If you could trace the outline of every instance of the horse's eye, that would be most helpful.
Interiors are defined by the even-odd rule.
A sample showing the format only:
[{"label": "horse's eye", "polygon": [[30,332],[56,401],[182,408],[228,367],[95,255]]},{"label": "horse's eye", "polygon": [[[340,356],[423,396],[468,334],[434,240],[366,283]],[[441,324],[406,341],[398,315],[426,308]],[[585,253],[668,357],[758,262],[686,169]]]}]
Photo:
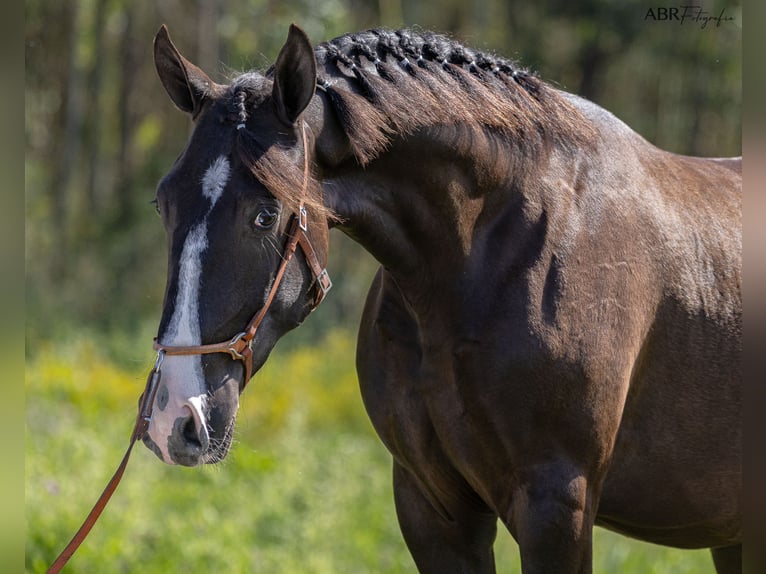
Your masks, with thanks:
[{"label": "horse's eye", "polygon": [[158,201],[156,198],[152,200],[149,202],[153,205],[154,205],[155,210],[158,215],[162,215],[161,214]]},{"label": "horse's eye", "polygon": [[260,229],[268,229],[272,227],[277,222],[278,218],[278,213],[275,209],[271,208],[263,208],[257,215],[254,221],[255,226]]}]

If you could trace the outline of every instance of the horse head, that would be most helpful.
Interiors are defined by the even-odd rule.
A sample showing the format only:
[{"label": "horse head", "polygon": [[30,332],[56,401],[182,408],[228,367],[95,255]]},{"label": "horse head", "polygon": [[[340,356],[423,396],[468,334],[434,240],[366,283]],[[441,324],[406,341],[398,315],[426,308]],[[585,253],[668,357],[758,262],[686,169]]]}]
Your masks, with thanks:
[{"label": "horse head", "polygon": [[162,376],[145,442],[165,463],[191,466],[222,461],[230,447],[240,396],[251,375],[261,367],[279,338],[304,320],[330,286],[324,271],[328,241],[328,213],[322,203],[320,187],[310,174],[314,143],[302,117],[316,90],[316,61],[306,34],[293,26],[274,66],[264,75],[247,72],[226,85],[219,85],[179,53],[163,25],[155,38],[154,57],[159,77],[175,106],[192,117],[194,127],[187,145],[157,189],[156,203],[167,237],[168,267],[165,297],[155,346],[162,357]]}]

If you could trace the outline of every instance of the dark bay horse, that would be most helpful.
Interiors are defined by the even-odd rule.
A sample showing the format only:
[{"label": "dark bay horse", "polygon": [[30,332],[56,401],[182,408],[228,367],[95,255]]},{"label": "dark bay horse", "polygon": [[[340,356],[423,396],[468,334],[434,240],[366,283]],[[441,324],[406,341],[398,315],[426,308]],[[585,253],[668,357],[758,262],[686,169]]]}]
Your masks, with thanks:
[{"label": "dark bay horse", "polygon": [[364,246],[381,264],[368,296],[359,333],[357,364],[362,395],[372,423],[392,455],[396,509],[404,537],[420,572],[495,572],[492,547],[499,518],[520,545],[522,572],[590,573],[593,524],[643,540],[683,548],[711,547],[718,573],[741,571],[741,160],[684,157],[655,148],[603,108],[553,88],[504,58],[472,50],[438,34],[378,30],[346,35],[313,48],[304,32],[293,26],[275,64],[264,73],[247,73],[219,86],[177,51],[163,26],[155,40],[155,61],[162,83],[176,106],[191,116],[195,126],[187,146],[158,188],[157,203],[168,237],[168,281],[156,347],[167,356],[146,443],[165,462],[192,466],[221,460],[229,449],[240,393],[280,337],[305,319],[325,291],[328,229],[336,227]]}]

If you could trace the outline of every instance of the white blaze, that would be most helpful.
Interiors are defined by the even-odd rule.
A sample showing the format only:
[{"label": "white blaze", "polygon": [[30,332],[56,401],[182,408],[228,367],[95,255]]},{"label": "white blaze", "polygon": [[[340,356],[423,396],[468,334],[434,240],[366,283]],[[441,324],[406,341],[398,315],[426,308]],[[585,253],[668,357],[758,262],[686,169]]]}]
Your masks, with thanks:
[{"label": "white blaze", "polygon": [[168,345],[200,345],[199,304],[199,293],[201,269],[201,254],[207,248],[206,225],[204,221],[192,228],[186,238],[180,260],[178,286],[174,307],[174,312],[167,329],[164,343]]},{"label": "white blaze", "polygon": [[[185,240],[179,263],[178,281],[173,313],[161,343],[168,346],[201,345],[199,306],[199,295],[201,280],[202,256],[207,247],[207,217],[224,191],[230,176],[230,165],[227,157],[221,156],[210,165],[201,182],[203,195],[210,200],[210,206],[202,222],[191,228]],[[200,355],[166,356],[162,369],[162,384],[168,389],[168,403],[161,411],[155,403],[149,434],[161,451],[165,462],[171,462],[167,442],[173,431],[173,427],[177,418],[191,413],[201,426],[205,424],[203,409],[206,393]]]}]

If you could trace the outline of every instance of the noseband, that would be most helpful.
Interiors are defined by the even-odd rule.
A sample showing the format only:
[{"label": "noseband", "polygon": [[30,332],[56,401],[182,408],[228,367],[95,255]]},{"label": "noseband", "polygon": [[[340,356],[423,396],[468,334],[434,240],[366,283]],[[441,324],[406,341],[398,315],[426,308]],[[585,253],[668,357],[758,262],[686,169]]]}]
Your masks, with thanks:
[{"label": "noseband", "polygon": [[155,398],[161,377],[161,366],[165,355],[196,355],[216,353],[225,353],[244,363],[244,374],[243,389],[253,374],[252,344],[258,329],[272,304],[288,264],[299,246],[311,270],[317,287],[312,311],[319,305],[332,285],[329,275],[321,263],[307,235],[308,217],[304,202],[307,193],[309,170],[307,141],[305,123],[301,127],[304,156],[304,169],[300,203],[297,213],[292,214],[288,239],[284,249],[281,262],[263,307],[254,315],[244,330],[228,341],[212,344],[193,346],[164,346],[155,339],[154,348],[157,352],[155,364],[148,377],[144,391],[140,398],[139,411],[130,439],[129,445],[117,469],[78,531],[49,568],[46,574],[58,574],[87,536],[115,491],[125,471],[134,444],[143,438],[149,427]]},{"label": "noseband", "polygon": [[287,267],[299,246],[314,277],[316,292],[312,311],[320,304],[332,285],[328,272],[322,265],[307,235],[308,215],[304,203],[307,191],[309,174],[308,151],[305,124],[302,124],[301,129],[304,158],[303,184],[298,212],[292,214],[288,237],[276,275],[264,304],[253,316],[243,331],[237,334],[229,340],[213,344],[182,346],[166,346],[155,339],[154,348],[159,354],[172,355],[197,355],[223,353],[230,355],[232,359],[242,361],[244,365],[244,374],[243,389],[247,384],[253,373],[253,354],[252,345],[258,329],[272,304]]}]

